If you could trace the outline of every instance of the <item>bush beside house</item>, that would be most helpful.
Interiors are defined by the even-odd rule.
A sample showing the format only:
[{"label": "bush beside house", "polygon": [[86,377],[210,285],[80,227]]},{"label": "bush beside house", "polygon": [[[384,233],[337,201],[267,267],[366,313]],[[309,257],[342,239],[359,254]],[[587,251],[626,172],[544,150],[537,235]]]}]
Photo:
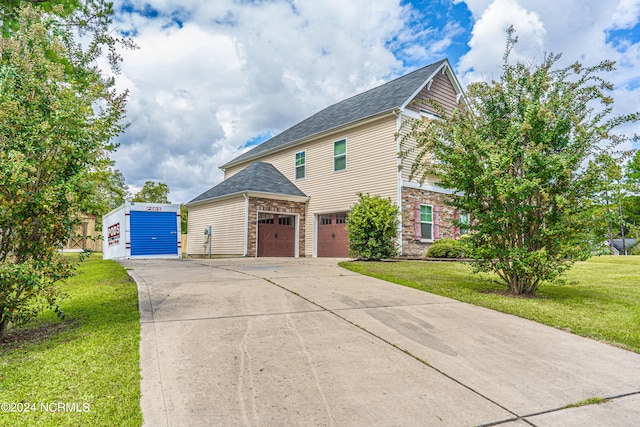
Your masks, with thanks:
[{"label": "bush beside house", "polygon": [[461,240],[457,240],[446,238],[435,241],[429,248],[425,256],[428,258],[461,258],[470,257],[470,248]]},{"label": "bush beside house", "polygon": [[369,260],[387,259],[398,254],[396,243],[399,222],[398,217],[399,211],[397,206],[388,198],[359,193],[359,200],[351,209],[348,215],[346,228],[348,233],[349,247],[349,253],[351,257]]}]

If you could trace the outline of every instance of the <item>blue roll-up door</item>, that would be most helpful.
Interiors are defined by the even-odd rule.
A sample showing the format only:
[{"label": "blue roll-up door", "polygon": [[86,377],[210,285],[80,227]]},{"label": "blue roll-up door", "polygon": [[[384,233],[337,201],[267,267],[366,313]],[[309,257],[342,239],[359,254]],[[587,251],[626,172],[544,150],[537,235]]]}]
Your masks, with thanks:
[{"label": "blue roll-up door", "polygon": [[169,255],[178,253],[177,246],[177,218],[175,212],[162,212],[130,211],[130,230],[131,256],[152,255]]}]

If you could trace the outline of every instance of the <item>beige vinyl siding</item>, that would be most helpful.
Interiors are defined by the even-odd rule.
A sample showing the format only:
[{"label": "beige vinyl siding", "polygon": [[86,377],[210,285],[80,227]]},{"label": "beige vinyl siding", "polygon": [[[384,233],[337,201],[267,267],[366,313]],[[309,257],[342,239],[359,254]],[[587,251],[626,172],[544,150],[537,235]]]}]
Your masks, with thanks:
[{"label": "beige vinyl siding", "polygon": [[[344,131],[338,131],[301,145],[262,157],[259,161],[271,163],[310,198],[307,206],[306,241],[305,252],[309,255],[313,252],[314,215],[318,213],[346,211],[357,201],[357,193],[361,192],[390,197],[392,201],[397,203],[398,192],[397,179],[397,145],[395,137],[397,119],[395,115],[389,114],[381,118]],[[334,142],[345,138],[347,142],[347,168],[343,171],[334,172]],[[295,153],[306,150],[306,178],[295,180]],[[226,179],[252,163],[248,162],[225,170]]]},{"label": "beige vinyl siding", "polygon": [[207,225],[212,225],[211,253],[219,255],[244,255],[245,223],[245,198],[240,196],[229,199],[189,207],[188,228],[188,255],[201,255],[208,254],[208,248],[204,248],[205,237],[204,230]]}]

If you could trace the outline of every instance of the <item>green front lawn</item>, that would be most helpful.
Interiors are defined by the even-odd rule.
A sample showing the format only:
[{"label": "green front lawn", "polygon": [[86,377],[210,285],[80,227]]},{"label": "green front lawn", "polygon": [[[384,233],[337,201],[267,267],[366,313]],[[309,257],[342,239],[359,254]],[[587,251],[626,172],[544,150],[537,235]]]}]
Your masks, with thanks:
[{"label": "green front lawn", "polygon": [[61,286],[67,296],[60,305],[66,316],[66,320],[60,320],[49,310],[23,329],[11,332],[0,345],[0,426],[32,425],[45,426],[141,426],[142,418],[139,403],[140,391],[139,348],[140,332],[137,287],[120,265],[112,261],[103,261],[99,254],[92,256],[80,265],[77,275]]},{"label": "green front lawn", "polygon": [[506,289],[491,281],[492,276],[486,274],[474,275],[467,264],[448,262],[401,261],[395,262],[342,262],[341,266],[352,271],[484,307],[515,315],[555,327],[571,331],[577,334],[607,342],[640,353],[640,256],[602,256],[578,263],[564,276],[560,284],[544,284],[533,298],[522,298],[506,296],[500,293]]}]

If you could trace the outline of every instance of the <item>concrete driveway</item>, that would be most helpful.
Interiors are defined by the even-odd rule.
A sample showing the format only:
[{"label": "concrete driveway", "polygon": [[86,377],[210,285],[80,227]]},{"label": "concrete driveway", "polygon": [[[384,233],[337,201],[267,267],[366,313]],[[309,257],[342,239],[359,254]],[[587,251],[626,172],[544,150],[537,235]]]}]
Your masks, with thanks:
[{"label": "concrete driveway", "polygon": [[[498,425],[503,426],[632,426],[640,421],[640,355],[518,318],[352,273],[337,266],[337,259],[229,259],[225,260],[130,260],[121,262],[138,284],[141,315],[142,408],[145,426],[277,425],[430,426]],[[610,398],[607,403],[562,409],[592,397]]]}]

